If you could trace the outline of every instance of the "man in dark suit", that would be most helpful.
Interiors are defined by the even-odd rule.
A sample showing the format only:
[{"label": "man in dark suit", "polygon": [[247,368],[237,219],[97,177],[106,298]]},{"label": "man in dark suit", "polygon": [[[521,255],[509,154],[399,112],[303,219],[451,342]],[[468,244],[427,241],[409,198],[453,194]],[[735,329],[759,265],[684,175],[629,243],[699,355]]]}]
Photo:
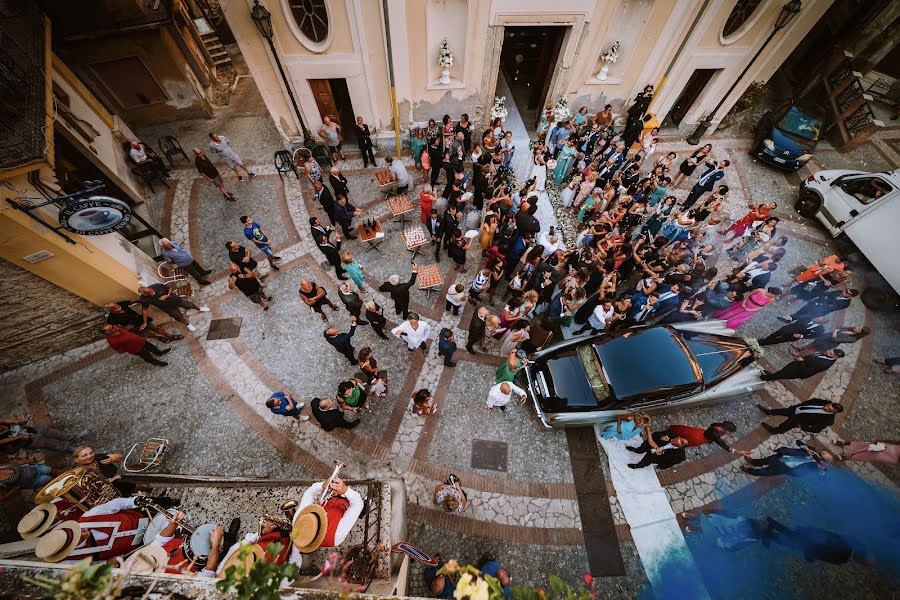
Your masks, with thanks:
[{"label": "man in dark suit", "polygon": [[798,320],[808,320],[818,316],[823,316],[848,308],[851,302],[859,293],[856,289],[849,288],[842,291],[834,290],[824,293],[806,304],[799,310],[789,317],[787,316],[779,317],[779,320],[787,323]]},{"label": "man in dark suit", "polygon": [[539,220],[534,215],[537,210],[537,198],[530,198],[526,201],[523,201],[516,216],[516,229],[519,234],[523,236],[535,235],[540,232],[541,228]]},{"label": "man in dark suit", "polygon": [[490,313],[486,307],[480,307],[472,317],[468,329],[468,338],[466,346],[466,350],[473,354],[477,354],[473,344],[482,342],[485,334],[486,326],[486,319]]},{"label": "man in dark suit", "polygon": [[826,451],[819,453],[804,444],[799,448],[780,447],[775,450],[775,454],[758,459],[744,457],[753,466],[742,466],[741,470],[749,475],[758,476],[769,476],[782,475],[799,476],[819,473],[832,463],[833,455]]},{"label": "man in dark suit", "polygon": [[333,346],[337,351],[345,356],[350,364],[355,367],[357,363],[355,355],[355,350],[352,344],[352,336],[354,335],[357,324],[356,317],[351,317],[351,326],[348,333],[340,333],[337,328],[333,327],[326,329],[323,334],[327,342]]},{"label": "man in dark suit", "polygon": [[759,344],[763,346],[779,344],[790,341],[794,341],[802,339],[812,339],[825,334],[824,322],[826,317],[816,317],[808,320],[800,320],[792,321],[778,330],[765,337],[758,340]]},{"label": "man in dark suit", "polygon": [[349,198],[349,191],[348,180],[337,167],[332,167],[330,171],[329,180],[335,196],[340,196],[342,195]]},{"label": "man in dark suit", "polygon": [[335,205],[334,198],[330,190],[320,181],[316,179],[313,184],[315,195],[315,200],[327,214],[332,225],[336,225],[335,214]]},{"label": "man in dark suit", "polygon": [[[323,226],[317,217],[310,217],[311,233],[319,249],[323,254],[328,262],[334,267],[338,279],[343,280],[349,279],[345,276],[340,257],[341,239],[331,226]],[[332,243],[329,236],[335,232],[335,241]]]},{"label": "man in dark suit", "polygon": [[[730,161],[724,160],[717,163],[709,162],[706,163],[707,169],[694,186],[682,205],[683,209],[688,209],[703,195],[712,191],[716,183],[725,177],[725,169],[730,165]],[[727,192],[727,186],[724,191]]]},{"label": "man in dark suit", "polygon": [[383,339],[389,339],[383,330],[387,323],[383,309],[373,301],[370,301],[365,304],[366,310],[365,316],[372,328],[379,337]]},{"label": "man in dark suit", "polygon": [[455,367],[456,363],[452,361],[453,355],[457,349],[457,345],[452,330],[448,328],[443,328],[440,333],[438,348],[438,353],[443,359],[443,365],[449,367]]},{"label": "man in dark suit", "polygon": [[337,196],[337,202],[334,206],[335,219],[341,227],[345,237],[349,239],[357,239],[352,233],[352,219],[360,214],[361,211],[348,202],[345,196]]},{"label": "man in dark suit", "polygon": [[351,429],[357,426],[360,422],[359,420],[351,422],[346,420],[343,413],[333,399],[327,399],[313,398],[310,404],[313,415],[324,431],[328,432],[338,428],[342,428]]},{"label": "man in dark suit", "polygon": [[400,315],[406,320],[409,313],[410,290],[417,278],[417,268],[414,264],[410,278],[406,283],[400,283],[399,276],[395,274],[390,276],[389,281],[384,283],[379,287],[379,291],[387,293],[393,299],[395,308],[395,314]]},{"label": "man in dark suit", "polygon": [[836,359],[844,357],[844,352],[839,349],[832,349],[825,352],[815,354],[805,357],[799,357],[789,363],[776,372],[765,372],[761,377],[762,380],[767,381],[786,379],[806,379],[826,370],[836,363]]},{"label": "man in dark suit", "polygon": [[686,460],[686,454],[685,449],[689,443],[687,439],[675,436],[669,431],[651,433],[656,449],[646,440],[638,447],[625,446],[632,452],[645,454],[639,462],[628,464],[629,468],[636,469],[646,467],[654,463],[660,471],[672,467]]},{"label": "man in dark suit", "polygon": [[817,398],[813,398],[805,402],[784,408],[771,409],[761,404],[757,404],[758,408],[767,415],[775,415],[788,417],[778,427],[772,427],[765,423],[762,424],[765,429],[773,434],[786,432],[796,427],[808,433],[817,433],[834,424],[835,415],[843,412],[843,405]]},{"label": "man in dark suit", "polygon": [[659,294],[658,301],[655,306],[654,316],[664,316],[679,308],[682,301],[681,293],[682,287],[679,283],[674,283],[667,290]]},{"label": "man in dark suit", "polygon": [[441,241],[443,234],[443,222],[436,209],[432,208],[430,212],[430,215],[425,224],[428,232],[431,236],[432,244],[435,248],[435,259],[438,263],[439,261],[441,245]]},{"label": "man in dark suit", "polygon": [[[454,232],[457,230],[459,223],[457,215],[457,209],[455,205],[449,205],[444,213],[441,227],[442,237],[442,242],[441,244],[444,250],[448,250],[450,241]],[[436,253],[435,257],[438,262],[439,260],[439,253]]]}]

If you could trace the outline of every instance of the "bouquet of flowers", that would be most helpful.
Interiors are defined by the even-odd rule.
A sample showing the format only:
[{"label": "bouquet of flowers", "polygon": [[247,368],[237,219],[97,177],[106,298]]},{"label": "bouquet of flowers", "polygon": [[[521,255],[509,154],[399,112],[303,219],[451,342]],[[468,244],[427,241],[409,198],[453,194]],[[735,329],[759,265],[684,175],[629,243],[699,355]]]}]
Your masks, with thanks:
[{"label": "bouquet of flowers", "polygon": [[556,122],[561,124],[568,119],[570,115],[569,104],[567,97],[563,94],[558,100],[553,110]]},{"label": "bouquet of flowers", "polygon": [[490,113],[492,120],[498,118],[505,121],[508,115],[508,110],[506,107],[506,96],[498,97],[495,96],[495,100]]},{"label": "bouquet of flowers", "polygon": [[619,57],[620,49],[620,41],[616,40],[611,47],[602,54],[601,55],[601,60],[607,63],[611,64],[617,62]]},{"label": "bouquet of flowers", "polygon": [[756,338],[744,338],[745,343],[755,359],[758,359],[764,356],[764,351],[762,347]]},{"label": "bouquet of flowers", "polygon": [[454,62],[454,54],[450,51],[447,38],[445,37],[442,42],[439,51],[439,65],[444,68],[448,68],[452,66]]}]

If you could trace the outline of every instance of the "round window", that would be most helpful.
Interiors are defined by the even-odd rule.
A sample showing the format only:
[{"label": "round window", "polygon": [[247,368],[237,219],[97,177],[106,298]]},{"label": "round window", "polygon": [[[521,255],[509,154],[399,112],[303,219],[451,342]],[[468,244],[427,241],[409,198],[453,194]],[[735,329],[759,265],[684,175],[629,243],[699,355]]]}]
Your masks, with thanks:
[{"label": "round window", "polygon": [[330,32],[328,7],[325,0],[288,0],[288,6],[301,36],[301,41],[305,37],[312,49],[321,50],[323,46],[327,44]]},{"label": "round window", "polygon": [[747,22],[754,14],[761,3],[761,0],[737,0],[723,27],[722,38],[728,39],[738,33]]}]

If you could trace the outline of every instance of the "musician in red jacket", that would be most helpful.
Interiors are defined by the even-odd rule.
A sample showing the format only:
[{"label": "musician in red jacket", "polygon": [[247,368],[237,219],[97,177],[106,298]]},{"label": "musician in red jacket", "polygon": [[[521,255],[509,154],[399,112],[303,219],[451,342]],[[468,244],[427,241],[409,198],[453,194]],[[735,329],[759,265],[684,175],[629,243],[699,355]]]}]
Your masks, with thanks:
[{"label": "musician in red jacket", "polygon": [[142,545],[144,533],[150,520],[135,506],[136,497],[129,498],[116,498],[86,511],[77,521],[65,521],[40,538],[34,551],[38,558],[47,562],[65,562],[62,564],[72,564],[84,558],[90,558],[101,561],[123,555]]},{"label": "musician in red jacket", "polygon": [[[247,533],[242,540],[230,546],[220,564],[217,575],[221,577],[230,566],[243,566],[248,570],[255,560],[263,560],[277,564],[293,563],[299,567],[302,561],[294,558],[291,552],[292,547],[290,523],[286,519],[274,518],[264,515],[261,519],[261,533]],[[245,545],[250,547],[250,553],[246,559],[242,561],[239,557],[240,548]],[[269,546],[276,543],[280,544],[281,548],[277,554],[269,555]]]},{"label": "musician in red jacket", "polygon": [[332,494],[320,508],[318,504],[325,488],[326,481],[315,483],[305,491],[293,519],[296,534],[301,519],[310,517],[310,509],[318,507],[315,516],[324,518],[325,531],[321,535],[315,536],[315,543],[302,546],[295,536],[292,558],[299,560],[301,554],[311,552],[320,547],[326,548],[339,546],[345,541],[362,511],[364,502],[360,494],[351,488],[338,477],[334,477],[328,486]]}]

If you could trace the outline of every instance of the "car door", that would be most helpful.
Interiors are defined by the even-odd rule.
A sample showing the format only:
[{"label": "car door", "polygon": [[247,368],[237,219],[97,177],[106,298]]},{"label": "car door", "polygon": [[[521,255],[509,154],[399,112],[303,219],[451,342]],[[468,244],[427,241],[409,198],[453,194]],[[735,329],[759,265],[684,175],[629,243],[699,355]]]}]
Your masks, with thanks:
[{"label": "car door", "polygon": [[879,200],[891,194],[894,190],[893,186],[877,174],[849,175],[841,178],[833,184],[838,194],[829,195],[821,210],[822,215],[826,221],[834,227],[843,228],[849,222],[875,206]]}]

